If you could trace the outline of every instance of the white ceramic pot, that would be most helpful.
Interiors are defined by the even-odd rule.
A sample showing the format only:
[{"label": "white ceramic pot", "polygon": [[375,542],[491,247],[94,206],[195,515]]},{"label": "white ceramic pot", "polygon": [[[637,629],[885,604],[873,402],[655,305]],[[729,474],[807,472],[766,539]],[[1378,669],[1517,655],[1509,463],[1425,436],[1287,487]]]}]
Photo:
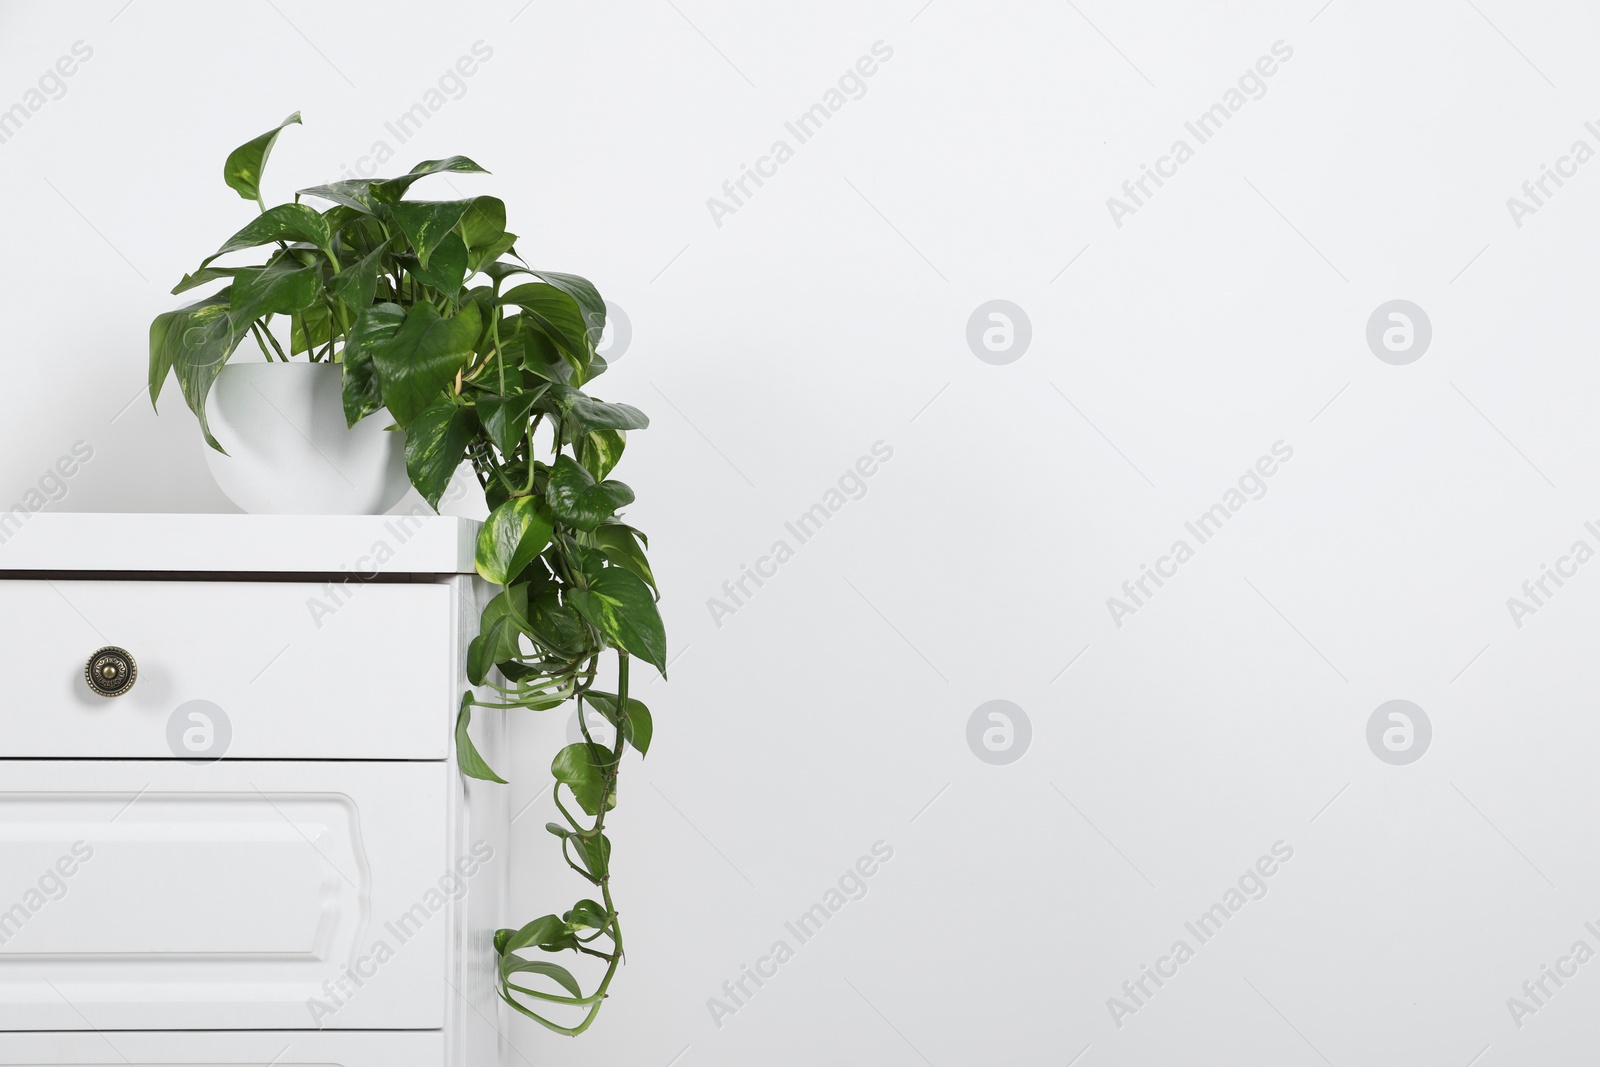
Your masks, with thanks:
[{"label": "white ceramic pot", "polygon": [[208,397],[207,412],[211,431],[228,454],[224,455],[202,442],[211,474],[225,495],[248,514],[382,514],[399,502],[409,486],[404,457],[404,432],[386,430],[394,422],[385,409],[348,428],[342,404],[342,367],[331,363],[247,362],[224,366]]}]

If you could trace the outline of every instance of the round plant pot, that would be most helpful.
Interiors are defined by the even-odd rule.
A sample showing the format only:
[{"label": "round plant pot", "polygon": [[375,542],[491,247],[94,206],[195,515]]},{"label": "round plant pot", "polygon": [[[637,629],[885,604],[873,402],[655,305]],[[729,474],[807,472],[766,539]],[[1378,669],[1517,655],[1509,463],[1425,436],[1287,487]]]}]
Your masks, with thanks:
[{"label": "round plant pot", "polygon": [[208,397],[207,414],[211,430],[227,456],[203,443],[210,472],[222,492],[245,512],[255,514],[382,514],[399,502],[409,486],[404,455],[405,433],[386,429],[394,423],[386,410],[377,411],[351,428],[346,425],[342,399],[342,367],[331,363],[260,363],[230,364],[222,369]]}]

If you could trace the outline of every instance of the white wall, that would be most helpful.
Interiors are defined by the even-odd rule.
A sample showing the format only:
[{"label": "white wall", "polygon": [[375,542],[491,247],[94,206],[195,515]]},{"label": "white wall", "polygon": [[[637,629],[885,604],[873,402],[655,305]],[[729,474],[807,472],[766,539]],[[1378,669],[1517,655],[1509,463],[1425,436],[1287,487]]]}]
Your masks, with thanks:
[{"label": "white wall", "polygon": [[[175,281],[253,212],[219,180],[228,149],[299,108],[266,173],[270,197],[338,176],[479,40],[494,54],[385,169],[464,152],[495,171],[424,195],[501,194],[530,260],[590,276],[631,318],[634,339],[601,391],[653,414],[623,463],[666,595],[674,680],[645,686],[660,732],[649,762],[629,768],[615,825],[629,961],[595,1032],[571,1043],[520,1023],[507,1031],[529,1062],[580,1065],[1350,1063],[1579,1063],[1600,1034],[1600,964],[1586,966],[1518,1028],[1505,1002],[1600,920],[1600,869],[1593,857],[1600,564],[1584,567],[1518,627],[1505,602],[1600,520],[1592,238],[1600,221],[1600,162],[1583,167],[1518,226],[1505,201],[1581,139],[1596,150],[1595,10],[1575,2],[1225,3],[730,2],[214,4],[0,4],[0,108],[82,40],[94,55],[0,150],[6,345],[0,424],[0,499],[17,500],[78,439],[95,449],[59,510],[229,510],[206,476],[194,423],[171,395],[157,418],[143,398],[145,329]],[[1106,604],[1280,440],[1294,456],[1121,627]],[[716,624],[706,600],[760,556],[878,440],[894,455],[745,605]],[[1433,745],[1421,762],[1391,767],[1367,748],[1368,717],[1397,697],[1427,710]],[[1025,708],[1033,733],[1025,759],[993,767],[968,750],[968,717],[994,698]],[[543,796],[516,825],[528,917],[582,895],[549,869]],[[1379,361],[1364,338],[1373,309],[1399,298],[1426,309],[1432,346],[1406,367]],[[967,347],[968,316],[996,297],[1026,309],[1033,343],[1016,363],[989,365]],[[784,929],[879,840],[894,856],[808,945]],[[1205,946],[1184,929],[1279,840],[1294,856]],[[881,40],[893,55],[805,145],[784,129]],[[1184,129],[1281,40],[1293,53],[1207,144]],[[1106,1001],[1183,937],[1196,955],[1118,1028]],[[781,938],[798,952],[720,1027],[707,1002]],[[794,157],[719,226],[706,202],[781,137]],[[1119,227],[1106,201],[1182,137],[1196,152]],[[515,806],[536,798],[564,718],[520,730]]]}]

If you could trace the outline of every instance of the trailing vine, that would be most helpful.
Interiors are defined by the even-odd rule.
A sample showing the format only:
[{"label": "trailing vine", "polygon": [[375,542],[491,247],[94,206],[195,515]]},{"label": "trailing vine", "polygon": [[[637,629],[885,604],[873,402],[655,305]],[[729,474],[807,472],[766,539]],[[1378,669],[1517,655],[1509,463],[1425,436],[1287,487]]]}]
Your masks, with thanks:
[{"label": "trailing vine", "polygon": [[[475,748],[469,732],[473,708],[548,710],[576,701],[583,740],[560,749],[551,765],[561,822],[547,823],[568,866],[594,888],[594,895],[494,937],[501,998],[558,1034],[577,1035],[593,1024],[623,958],[622,932],[611,884],[611,847],[605,829],[626,747],[647,753],[653,731],[650,711],[630,693],[630,661],[636,656],[665,674],[665,640],[645,536],[617,516],[635,497],[629,486],[608,477],[623,455],[627,431],[649,425],[639,409],[591,397],[584,389],[607,369],[594,347],[605,325],[605,303],[594,286],[579,276],[530,268],[517,254],[502,200],[487,195],[452,201],[408,201],[410,186],[431,174],[487,173],[466,156],[426,161],[397,178],[347,180],[301,190],[292,202],[267,208],[258,183],[278,133],[300,119],[298,113],[229,154],[223,179],[261,212],[175,287],[174,294],[224,279],[229,283],[195,304],[157,316],[150,330],[150,391],[153,404],[173,373],[208,442],[220,450],[205,421],[206,398],[219,372],[247,337],[269,362],[299,356],[341,364],[344,409],[350,425],[384,410],[404,432],[407,469],[413,485],[435,509],[457,468],[469,462],[491,508],[475,548],[476,571],[500,590],[486,605],[468,655],[469,690],[461,698],[455,733],[460,770],[469,777],[504,783]],[[605,967],[588,994],[568,967],[534,955],[567,953],[599,960]],[[275,246],[264,263],[241,267],[212,265],[230,253]],[[610,748],[594,741],[584,709],[593,709],[617,730]],[[615,662],[615,692],[598,689],[607,652]],[[303,195],[333,204],[320,212],[300,200]],[[567,1026],[543,1014],[555,1010],[572,1015]],[[287,323],[287,339],[274,333],[274,318]]]}]

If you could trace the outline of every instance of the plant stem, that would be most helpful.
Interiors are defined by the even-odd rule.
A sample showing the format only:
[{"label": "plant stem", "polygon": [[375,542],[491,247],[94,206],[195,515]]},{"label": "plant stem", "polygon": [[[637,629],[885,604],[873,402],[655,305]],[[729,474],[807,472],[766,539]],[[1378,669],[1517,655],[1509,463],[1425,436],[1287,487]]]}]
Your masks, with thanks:
[{"label": "plant stem", "polygon": [[261,331],[256,322],[253,321],[248,325],[255,339],[267,362],[273,362],[273,356],[261,336]]}]

